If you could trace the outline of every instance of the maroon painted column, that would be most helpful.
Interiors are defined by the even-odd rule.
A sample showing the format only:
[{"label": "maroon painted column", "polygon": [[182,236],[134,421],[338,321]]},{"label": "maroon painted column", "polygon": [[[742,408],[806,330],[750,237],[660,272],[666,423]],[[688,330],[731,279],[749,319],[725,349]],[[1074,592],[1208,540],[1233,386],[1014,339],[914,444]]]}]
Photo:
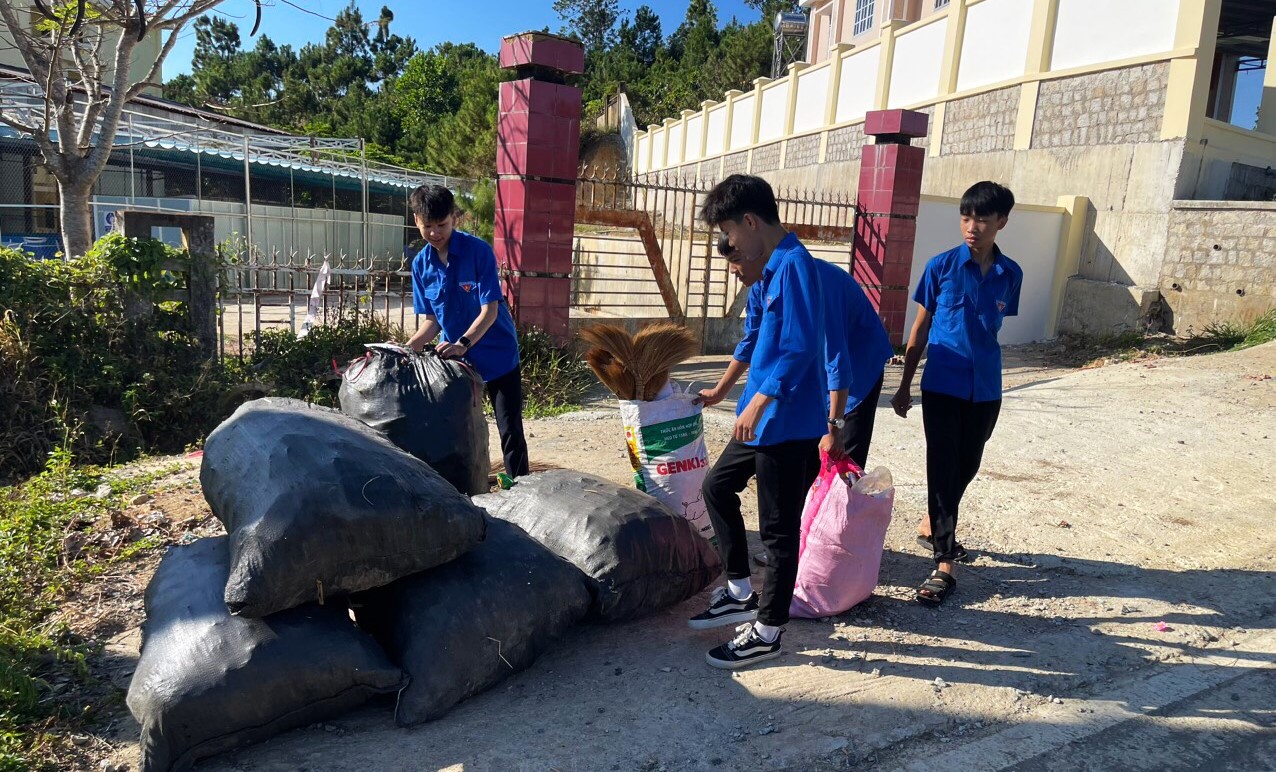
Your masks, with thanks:
[{"label": "maroon painted column", "polygon": [[497,179],[494,248],[514,317],[519,324],[537,326],[564,343],[568,338],[576,185],[582,100],[580,88],[566,84],[568,76],[583,74],[584,52],[580,43],[546,33],[528,32],[503,38],[499,61],[502,68],[514,70],[518,79],[501,83],[497,132]]},{"label": "maroon painted column", "polygon": [[926,149],[910,145],[910,140],[927,136],[929,115],[904,110],[871,111],[866,116],[865,133],[876,141],[863,147],[858,194],[855,243],[855,275],[876,307],[893,344],[903,344],[916,229],[920,200],[922,173]]}]

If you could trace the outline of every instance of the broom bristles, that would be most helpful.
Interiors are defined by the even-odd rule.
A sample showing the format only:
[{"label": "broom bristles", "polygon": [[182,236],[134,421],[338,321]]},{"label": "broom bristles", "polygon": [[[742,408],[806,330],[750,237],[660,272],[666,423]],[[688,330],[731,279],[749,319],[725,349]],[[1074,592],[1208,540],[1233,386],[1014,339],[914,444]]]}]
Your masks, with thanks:
[{"label": "broom bristles", "polygon": [[634,371],[641,399],[648,401],[653,400],[669,380],[672,367],[696,355],[699,346],[691,332],[684,327],[668,322],[658,322],[647,326],[635,336],[633,345],[637,359],[630,367]]},{"label": "broom bristles", "polygon": [[620,399],[652,401],[668,381],[672,367],[696,355],[700,347],[689,329],[670,322],[658,322],[649,325],[631,337],[627,331],[615,325],[598,325],[583,329],[580,334],[581,339],[593,346],[585,355],[586,361],[601,381]]},{"label": "broom bristles", "polygon": [[604,385],[621,399],[632,399],[635,388],[633,377],[628,372],[623,363],[616,358],[611,351],[600,348],[593,348],[586,352],[585,359],[590,368]]}]

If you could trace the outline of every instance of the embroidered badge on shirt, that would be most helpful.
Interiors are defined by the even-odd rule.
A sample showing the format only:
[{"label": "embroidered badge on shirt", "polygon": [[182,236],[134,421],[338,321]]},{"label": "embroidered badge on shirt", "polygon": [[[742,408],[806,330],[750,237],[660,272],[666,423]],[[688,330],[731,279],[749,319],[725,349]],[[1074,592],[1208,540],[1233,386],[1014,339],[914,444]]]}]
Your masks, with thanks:
[{"label": "embroidered badge on shirt", "polygon": [[467,293],[471,293],[476,286],[476,282],[460,282],[459,285],[461,289]]},{"label": "embroidered badge on shirt", "polygon": [[996,303],[999,312],[1004,312],[1007,305],[1005,301],[998,300]]}]

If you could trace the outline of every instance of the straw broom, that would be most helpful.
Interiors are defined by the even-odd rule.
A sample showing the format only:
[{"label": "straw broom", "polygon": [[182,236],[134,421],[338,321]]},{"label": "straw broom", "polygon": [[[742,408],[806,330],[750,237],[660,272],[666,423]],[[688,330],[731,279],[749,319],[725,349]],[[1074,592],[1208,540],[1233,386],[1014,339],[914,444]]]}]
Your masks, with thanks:
[{"label": "straw broom", "polygon": [[667,321],[650,324],[632,337],[624,329],[611,325],[598,325],[581,330],[581,338],[594,347],[585,353],[585,360],[602,382],[620,399],[652,401],[669,380],[672,367],[688,359],[698,353],[699,346],[691,332],[683,327]]}]

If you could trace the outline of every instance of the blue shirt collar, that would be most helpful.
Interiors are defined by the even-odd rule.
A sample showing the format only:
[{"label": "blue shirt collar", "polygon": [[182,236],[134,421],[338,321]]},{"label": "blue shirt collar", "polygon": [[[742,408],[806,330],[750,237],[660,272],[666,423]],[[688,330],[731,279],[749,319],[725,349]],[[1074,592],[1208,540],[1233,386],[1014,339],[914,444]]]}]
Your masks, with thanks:
[{"label": "blue shirt collar", "polygon": [[799,246],[799,241],[794,233],[788,232],[775,249],[769,258],[763,272],[769,275],[774,273],[779,267],[781,263],[789,251]]},{"label": "blue shirt collar", "polygon": [[[993,263],[992,270],[999,275],[1006,273],[1008,270],[1005,263],[1005,258],[998,245],[994,244]],[[968,244],[963,241],[959,247],[960,260],[959,264],[963,266],[967,263],[975,262]]]},{"label": "blue shirt collar", "polygon": [[[458,236],[462,233],[455,226],[449,240],[448,250],[449,258],[448,266],[452,264],[453,260],[458,255]],[[434,246],[427,241],[424,249],[427,260],[431,261],[441,269],[446,268],[438,257],[438,253]]]}]

